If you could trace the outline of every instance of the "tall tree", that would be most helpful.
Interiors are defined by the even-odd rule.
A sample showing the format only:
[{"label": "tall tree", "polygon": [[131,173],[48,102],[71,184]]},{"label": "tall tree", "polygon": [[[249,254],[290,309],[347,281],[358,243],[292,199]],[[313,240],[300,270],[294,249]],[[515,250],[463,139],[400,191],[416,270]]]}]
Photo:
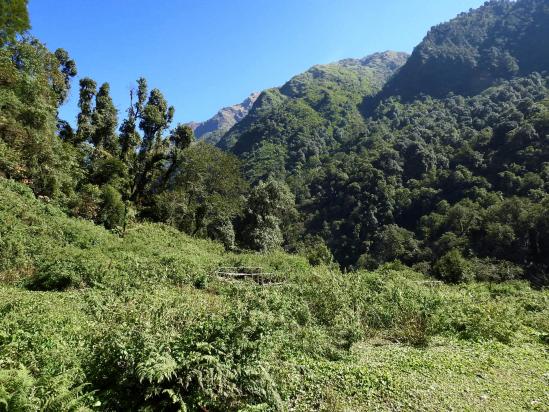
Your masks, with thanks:
[{"label": "tall tree", "polygon": [[239,225],[239,234],[241,245],[252,250],[267,251],[282,246],[284,240],[283,231],[289,220],[296,215],[295,206],[295,200],[286,184],[270,178],[268,180],[259,182],[251,191],[246,203],[244,216]]},{"label": "tall tree", "polygon": [[103,83],[99,89],[96,96],[96,100],[95,109],[92,115],[92,123],[93,127],[92,140],[93,144],[97,147],[105,150],[113,155],[118,155],[119,150],[118,139],[116,132],[117,124],[117,112],[110,95],[110,88],[108,83]]},{"label": "tall tree", "polygon": [[135,162],[135,152],[141,141],[141,137],[136,129],[137,112],[137,108],[135,107],[133,101],[134,92],[133,88],[130,92],[130,105],[127,111],[127,118],[124,119],[120,127],[120,134],[119,138],[120,146],[120,159],[129,167],[133,167],[133,163]]},{"label": "tall tree", "polygon": [[146,94],[146,83],[143,78],[138,81],[138,101],[136,106],[138,118],[140,119],[139,126],[143,132],[143,136],[137,159],[136,175],[131,196],[132,200],[139,203],[143,200],[143,195],[147,188],[148,184],[154,180],[154,175],[161,172],[163,162],[166,158],[168,146],[168,142],[163,139],[163,134],[169,127],[173,118],[174,110],[173,106],[169,106],[161,92],[157,89],[153,89],[150,93],[147,102],[143,105],[144,97]]},{"label": "tall tree", "polygon": [[78,107],[80,108],[80,113],[78,114],[76,138],[78,143],[92,140],[93,132],[93,122],[92,118],[94,109],[93,100],[97,92],[96,90],[97,86],[96,82],[90,78],[87,77],[80,80],[80,87]]},{"label": "tall tree", "polygon": [[142,111],[140,111],[139,116],[141,120],[139,125],[143,132],[143,142],[141,148],[141,153],[147,153],[157,144],[161,141],[163,132],[168,128],[173,118],[174,110],[173,106],[169,106],[159,89],[153,89],[150,93],[148,100]]},{"label": "tall tree", "polygon": [[16,35],[22,33],[30,28],[30,24],[27,7],[28,0],[2,0],[0,3],[0,46],[6,43],[14,40]]},{"label": "tall tree", "polygon": [[0,47],[0,174],[26,182],[38,194],[64,199],[70,197],[80,174],[74,148],[70,145],[63,142],[56,134],[58,121],[57,112],[61,100],[59,92],[67,87],[58,58],[36,39],[29,38]]},{"label": "tall tree", "polygon": [[77,70],[75,60],[71,59],[67,51],[59,47],[54,54],[58,61],[60,66],[60,71],[62,75],[62,83],[55,85],[54,83],[54,89],[58,95],[58,104],[62,104],[67,98],[70,87],[70,83],[71,79],[77,74]]},{"label": "tall tree", "polygon": [[181,159],[183,155],[183,151],[190,146],[194,139],[194,135],[193,131],[189,126],[178,124],[176,128],[171,133],[169,139],[171,147],[168,156],[169,165],[167,168],[163,178],[162,185],[164,188],[168,184],[171,178],[178,167]]}]

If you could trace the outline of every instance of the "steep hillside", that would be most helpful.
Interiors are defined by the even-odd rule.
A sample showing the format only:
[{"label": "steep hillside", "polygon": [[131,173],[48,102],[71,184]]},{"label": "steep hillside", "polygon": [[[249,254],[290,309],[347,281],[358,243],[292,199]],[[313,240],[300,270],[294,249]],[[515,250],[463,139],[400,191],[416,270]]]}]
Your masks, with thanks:
[{"label": "steep hillside", "polygon": [[[223,138],[219,144],[242,158],[248,179],[254,181],[270,175],[286,180],[294,192],[301,215],[301,233],[322,238],[338,262],[345,266],[374,268],[387,261],[399,260],[438,277],[458,281],[473,277],[499,279],[503,277],[526,278],[539,284],[549,283],[549,263],[543,251],[549,246],[549,200],[548,85],[549,55],[546,48],[540,46],[547,38],[549,7],[546,1],[520,0],[516,2],[493,1],[432,29],[403,66],[404,56],[387,53],[359,61],[350,60],[331,65],[314,67],[281,87],[263,93],[249,115]],[[366,118],[360,116],[357,107],[364,95],[369,107]],[[388,79],[381,93],[374,95],[375,86]],[[381,73],[374,81],[372,73]]]},{"label": "steep hillside", "polygon": [[226,132],[243,119],[248,113],[259,96],[259,93],[254,92],[241,103],[220,109],[211,119],[201,122],[192,122],[188,124],[193,130],[196,138],[200,140],[203,140],[211,144],[216,144]]},{"label": "steep hillside", "polygon": [[388,82],[381,94],[382,98],[399,95],[407,101],[421,94],[444,98],[449,92],[462,95],[470,95],[478,93],[501,79],[509,79],[515,76],[522,76],[535,71],[541,72],[549,69],[549,48],[544,46],[549,38],[549,3],[545,0],[492,0],[476,10],[461,14],[451,21],[433,27],[422,42],[415,48],[409,59],[396,76]]},{"label": "steep hillside", "polygon": [[[443,99],[425,98],[406,105],[394,99],[383,102],[368,121],[365,134],[355,136],[342,151],[322,159],[321,165],[308,173],[314,177],[301,204],[309,232],[317,233],[326,240],[338,261],[346,265],[373,267],[385,261],[399,260],[420,267],[440,277],[464,279],[469,276],[492,277],[526,277],[543,284],[549,283],[549,261],[545,252],[549,247],[549,97],[548,78],[533,74],[528,77],[512,80],[468,98],[454,96]],[[456,270],[452,273],[442,262],[450,261]]]},{"label": "steep hillside", "polygon": [[[378,92],[386,80],[405,62],[407,57],[406,53],[390,52],[383,52],[361,59],[348,59],[332,64],[315,66],[304,73],[296,76],[280,88],[269,89],[261,94],[253,108],[245,119],[230,130],[219,142],[219,147],[229,150],[245,159],[248,175],[253,181],[271,174],[283,178],[302,167],[310,160],[340,145],[347,137],[356,133],[363,127],[363,120],[357,108],[363,97]],[[259,168],[254,168],[253,164],[261,164]]]},{"label": "steep hillside", "polygon": [[[497,285],[432,286],[420,275],[397,265],[377,272],[346,272],[308,265],[304,259],[279,252],[261,255],[225,253],[220,245],[186,236],[164,225],[138,224],[131,226],[123,238],[89,222],[68,217],[54,206],[36,199],[28,187],[0,178],[0,402],[5,411],[117,410],[306,411],[317,410],[445,410],[451,407],[467,410],[544,410],[549,362],[544,344],[548,335],[547,291],[534,291],[521,281]],[[212,272],[219,266],[260,267],[276,276],[280,283],[264,287],[252,281],[221,281]]]}]

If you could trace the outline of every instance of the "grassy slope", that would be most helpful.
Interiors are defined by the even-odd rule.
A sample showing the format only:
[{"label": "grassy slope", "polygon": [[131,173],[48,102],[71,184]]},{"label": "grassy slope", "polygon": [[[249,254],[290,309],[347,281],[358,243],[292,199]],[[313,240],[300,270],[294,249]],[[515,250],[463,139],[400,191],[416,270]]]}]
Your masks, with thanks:
[{"label": "grassy slope", "polygon": [[[85,221],[68,218],[55,207],[36,200],[23,186],[0,180],[0,402],[8,402],[12,410],[65,410],[69,404],[95,409],[120,408],[112,399],[123,399],[125,391],[134,395],[157,388],[177,388],[176,377],[190,374],[182,366],[201,345],[221,345],[223,351],[207,355],[235,368],[240,360],[231,355],[257,344],[257,352],[245,365],[251,368],[259,361],[271,381],[258,392],[253,384],[241,382],[220,366],[215,379],[204,383],[214,392],[199,392],[208,399],[232,386],[215,387],[217,381],[237,382],[236,394],[216,401],[235,410],[247,403],[261,405],[251,410],[270,410],[268,405],[297,410],[491,410],[496,411],[543,410],[549,402],[546,388],[549,382],[549,362],[546,349],[549,313],[548,292],[535,292],[522,283],[428,287],[418,275],[405,269],[386,268],[377,273],[353,273],[345,275],[322,267],[312,268],[301,258],[278,253],[267,255],[225,253],[218,244],[189,237],[161,225],[135,224],[123,239]],[[228,284],[207,278],[213,268],[223,265],[258,265],[287,278],[285,287],[262,288],[251,284]],[[179,366],[167,378],[157,379],[154,374],[170,354]],[[64,292],[25,290],[25,285],[35,288],[69,286]],[[204,342],[190,352],[184,337]],[[187,398],[189,406],[209,402]],[[157,407],[160,398],[151,401]]]}]

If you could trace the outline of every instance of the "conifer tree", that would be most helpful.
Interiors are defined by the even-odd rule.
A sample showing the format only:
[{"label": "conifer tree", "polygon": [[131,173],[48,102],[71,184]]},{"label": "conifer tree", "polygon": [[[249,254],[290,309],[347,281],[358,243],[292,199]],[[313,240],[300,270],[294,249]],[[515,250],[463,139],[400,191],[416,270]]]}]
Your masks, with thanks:
[{"label": "conifer tree", "polygon": [[95,81],[87,77],[81,79],[79,83],[80,87],[78,107],[81,109],[77,119],[77,128],[76,137],[77,143],[83,143],[81,142],[91,141],[94,132],[93,128],[92,119],[94,110],[93,99],[97,92],[96,90],[97,86]]},{"label": "conifer tree", "polygon": [[110,95],[110,88],[108,83],[104,83],[100,88],[96,96],[96,100],[95,109],[92,115],[92,123],[93,127],[92,142],[98,148],[104,149],[109,153],[117,156],[119,151],[118,138],[116,134],[117,122],[117,112]]}]

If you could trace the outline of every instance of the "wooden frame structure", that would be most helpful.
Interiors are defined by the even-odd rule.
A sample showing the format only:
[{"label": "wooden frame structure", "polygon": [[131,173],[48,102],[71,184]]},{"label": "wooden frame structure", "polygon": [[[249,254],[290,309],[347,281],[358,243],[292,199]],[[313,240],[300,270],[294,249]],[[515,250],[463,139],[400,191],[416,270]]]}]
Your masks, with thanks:
[{"label": "wooden frame structure", "polygon": [[227,281],[236,281],[234,280],[243,281],[250,280],[262,286],[272,286],[281,285],[285,282],[281,281],[279,276],[274,273],[264,272],[262,267],[220,267],[212,273],[220,280]]}]

